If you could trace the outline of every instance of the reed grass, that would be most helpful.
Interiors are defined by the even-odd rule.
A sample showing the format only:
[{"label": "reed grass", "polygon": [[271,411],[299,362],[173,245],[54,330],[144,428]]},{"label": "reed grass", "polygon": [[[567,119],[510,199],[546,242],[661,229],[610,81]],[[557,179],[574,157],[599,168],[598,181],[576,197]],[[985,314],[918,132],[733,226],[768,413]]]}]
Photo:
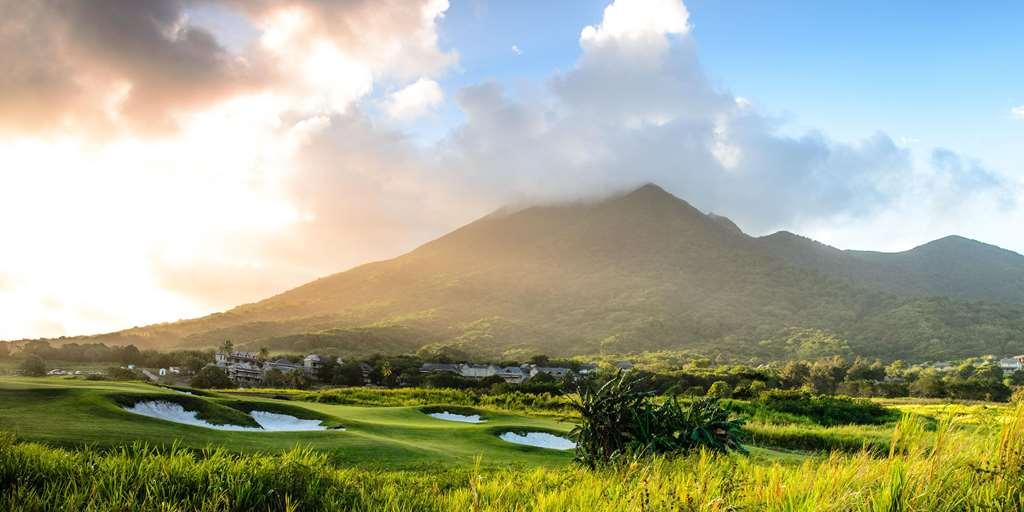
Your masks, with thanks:
[{"label": "reed grass", "polygon": [[72,451],[16,441],[11,434],[0,435],[0,510],[162,510],[233,511],[237,510],[470,511],[746,511],[1020,511],[1024,507],[1024,405],[1000,420],[975,429],[946,420],[931,428],[920,417],[907,415],[892,429],[887,450],[836,451],[795,464],[763,462],[752,457],[703,451],[672,459],[658,458],[597,470],[574,466],[550,468],[484,469],[477,467],[412,472],[333,467],[322,454],[301,447],[279,455],[229,453],[221,449],[199,451],[180,449],[159,452],[141,444],[105,451],[88,448]]}]

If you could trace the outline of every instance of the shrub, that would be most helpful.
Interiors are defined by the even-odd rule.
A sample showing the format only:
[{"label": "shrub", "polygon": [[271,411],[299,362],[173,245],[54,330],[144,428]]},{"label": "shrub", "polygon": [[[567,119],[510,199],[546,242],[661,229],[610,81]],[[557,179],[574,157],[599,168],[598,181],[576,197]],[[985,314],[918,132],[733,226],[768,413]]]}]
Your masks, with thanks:
[{"label": "shrub", "polygon": [[136,380],[140,378],[134,371],[126,368],[116,367],[111,367],[106,370],[106,375],[109,379],[119,381]]},{"label": "shrub", "polygon": [[28,356],[21,364],[19,368],[21,375],[36,377],[45,375],[47,371],[45,363],[39,356],[33,354]]},{"label": "shrub", "polygon": [[729,398],[732,394],[732,390],[730,386],[727,382],[719,380],[714,382],[707,391],[707,396],[717,398]]},{"label": "shrub", "polygon": [[772,410],[806,417],[821,425],[828,426],[851,424],[861,424],[874,425],[887,423],[898,419],[899,413],[866,399],[858,399],[842,396],[815,395],[804,391],[771,390],[761,394],[756,404]]},{"label": "shrub", "polygon": [[225,372],[222,369],[215,366],[207,366],[201,370],[190,380],[190,387],[201,388],[223,389],[236,387]]},{"label": "shrub", "polygon": [[577,443],[576,460],[592,468],[632,457],[663,454],[672,455],[687,452],[697,448],[705,448],[718,452],[734,451],[746,452],[737,440],[743,420],[730,419],[728,411],[720,407],[715,398],[701,398],[686,406],[681,406],[676,398],[671,398],[656,406],[649,393],[637,391],[640,382],[621,373],[596,390],[580,388],[579,400],[574,406],[581,416],[581,423],[571,432]]}]

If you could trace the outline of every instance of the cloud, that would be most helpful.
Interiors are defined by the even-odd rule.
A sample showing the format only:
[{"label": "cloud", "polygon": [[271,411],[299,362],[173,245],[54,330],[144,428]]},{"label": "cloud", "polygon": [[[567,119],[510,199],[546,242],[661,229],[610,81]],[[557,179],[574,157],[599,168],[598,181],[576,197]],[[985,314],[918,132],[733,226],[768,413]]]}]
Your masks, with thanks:
[{"label": "cloud", "polygon": [[402,121],[408,121],[422,116],[437,106],[443,101],[444,95],[440,85],[435,81],[422,77],[415,82],[389,95],[384,104],[384,109],[387,114],[394,119]]},{"label": "cloud", "polygon": [[689,30],[689,14],[684,4],[677,0],[616,0],[604,9],[602,22],[596,26],[585,26],[581,32],[580,43],[586,50],[613,42],[619,44],[630,41],[637,41],[647,44],[656,44],[663,43],[663,37],[670,34],[677,35],[686,34]]},{"label": "cloud", "polygon": [[0,107],[4,114],[1,128],[76,126],[87,128],[102,126],[122,117],[138,121],[137,126],[163,126],[174,113],[209,104],[233,92],[241,84],[255,79],[253,70],[242,60],[229,55],[210,33],[187,22],[184,1],[133,1],[101,0],[85,3],[77,2],[0,0],[0,12],[6,13],[0,24],[0,58],[8,68],[0,79]]},{"label": "cloud", "polygon": [[440,73],[457,62],[457,54],[439,49],[436,24],[448,7],[446,0],[424,0],[420,2],[355,0],[343,2],[308,0],[291,2],[219,0],[220,7],[241,14],[260,34],[259,40],[240,51],[228,51],[213,32],[190,22],[189,10],[208,3],[197,0],[100,0],[84,2],[0,0],[0,60],[6,64],[0,81],[0,131],[23,133],[60,130],[66,133],[161,133],[180,128],[186,117],[243,94],[270,93],[290,98],[289,108],[307,113],[342,112],[358,99],[370,93],[376,81],[401,80]]},{"label": "cloud", "polygon": [[1018,119],[1024,120],[1024,105],[1011,108],[1011,115]]}]

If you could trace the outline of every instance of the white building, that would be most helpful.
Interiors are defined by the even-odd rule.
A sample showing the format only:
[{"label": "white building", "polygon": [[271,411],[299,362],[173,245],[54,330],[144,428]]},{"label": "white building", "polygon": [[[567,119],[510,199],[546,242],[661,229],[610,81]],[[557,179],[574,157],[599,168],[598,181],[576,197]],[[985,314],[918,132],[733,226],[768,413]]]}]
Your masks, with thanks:
[{"label": "white building", "polygon": [[1008,375],[1020,370],[1024,370],[1024,355],[1000,359],[998,363],[1004,374]]}]

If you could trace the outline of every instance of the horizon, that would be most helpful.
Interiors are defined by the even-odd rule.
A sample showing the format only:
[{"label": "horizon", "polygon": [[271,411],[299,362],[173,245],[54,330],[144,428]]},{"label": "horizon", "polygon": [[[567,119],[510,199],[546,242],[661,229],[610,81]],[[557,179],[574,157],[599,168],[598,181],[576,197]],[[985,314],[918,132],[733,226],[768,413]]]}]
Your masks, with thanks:
[{"label": "horizon", "polygon": [[568,2],[556,6],[423,0],[416,9],[357,2],[338,6],[303,0],[282,7],[272,2],[107,2],[92,9],[0,0],[9,16],[0,23],[0,41],[11,71],[0,84],[0,211],[7,250],[0,252],[0,340],[77,336],[202,316],[252,302],[365,263],[396,257],[503,207],[601,198],[651,182],[701,211],[729,218],[751,237],[787,231],[845,250],[900,252],[954,235],[1024,254],[1024,159],[1012,148],[1024,133],[1024,94],[1012,86],[1024,72],[1004,67],[1024,56],[1011,43],[1024,5],[992,5],[979,9],[932,9],[930,4],[867,2],[860,23],[849,23],[852,7],[790,3],[608,0]]}]

